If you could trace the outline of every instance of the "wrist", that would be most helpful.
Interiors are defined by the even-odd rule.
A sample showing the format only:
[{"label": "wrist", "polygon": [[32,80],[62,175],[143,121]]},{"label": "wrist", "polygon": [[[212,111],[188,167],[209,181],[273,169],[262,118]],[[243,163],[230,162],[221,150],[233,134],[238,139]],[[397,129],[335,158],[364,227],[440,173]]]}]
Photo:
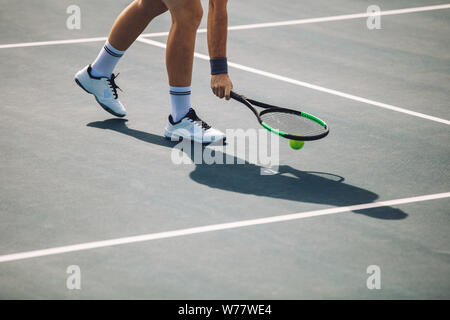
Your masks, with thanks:
[{"label": "wrist", "polygon": [[228,74],[228,69],[227,58],[223,57],[218,57],[220,58],[214,58],[210,59],[211,73],[211,75],[224,74]]}]

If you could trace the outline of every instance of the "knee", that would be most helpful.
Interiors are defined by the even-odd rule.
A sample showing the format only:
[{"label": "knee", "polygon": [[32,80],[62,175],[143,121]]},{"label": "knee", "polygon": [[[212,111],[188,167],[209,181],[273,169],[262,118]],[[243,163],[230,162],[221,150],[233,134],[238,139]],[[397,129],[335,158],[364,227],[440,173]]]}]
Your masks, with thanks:
[{"label": "knee", "polygon": [[200,1],[195,1],[195,5],[190,1],[182,1],[183,4],[180,7],[176,8],[172,14],[174,22],[183,26],[183,28],[192,28],[196,30],[200,24],[203,16],[203,9],[201,5]]},{"label": "knee", "polygon": [[209,0],[209,7],[212,8],[226,8],[228,0]]},{"label": "knee", "polygon": [[195,27],[197,29],[201,22],[203,15],[203,9],[200,3],[197,8],[192,12],[192,20]]},{"label": "knee", "polygon": [[135,0],[140,10],[147,15],[153,16],[157,16],[167,11],[167,7],[165,5],[162,1],[148,0]]}]

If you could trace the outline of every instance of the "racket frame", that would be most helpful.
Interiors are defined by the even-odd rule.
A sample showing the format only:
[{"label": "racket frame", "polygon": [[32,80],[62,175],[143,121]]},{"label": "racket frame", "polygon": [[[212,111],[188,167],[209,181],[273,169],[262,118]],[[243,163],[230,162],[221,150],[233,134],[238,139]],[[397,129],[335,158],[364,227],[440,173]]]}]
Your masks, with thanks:
[{"label": "racket frame", "polygon": [[[279,107],[251,99],[246,98],[246,97],[235,92],[231,91],[230,95],[233,99],[242,103],[246,106],[253,112],[261,126],[267,130],[284,138],[292,140],[303,141],[310,141],[317,140],[323,138],[328,135],[329,131],[328,125],[322,120],[308,113],[286,108]],[[324,132],[316,135],[307,136],[303,136],[293,135],[276,129],[271,127],[261,120],[261,115],[273,112],[279,112],[288,113],[304,117],[319,124],[324,128]],[[254,105],[260,107],[266,109],[260,112],[259,112],[252,106]]]}]

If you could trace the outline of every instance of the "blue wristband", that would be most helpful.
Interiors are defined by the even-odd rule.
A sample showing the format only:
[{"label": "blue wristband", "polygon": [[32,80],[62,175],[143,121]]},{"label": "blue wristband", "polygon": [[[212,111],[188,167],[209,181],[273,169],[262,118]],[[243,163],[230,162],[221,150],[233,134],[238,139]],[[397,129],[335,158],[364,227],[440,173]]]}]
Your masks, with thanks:
[{"label": "blue wristband", "polygon": [[228,73],[227,58],[212,58],[214,59],[210,59],[211,73],[211,75],[222,74],[226,74]]}]

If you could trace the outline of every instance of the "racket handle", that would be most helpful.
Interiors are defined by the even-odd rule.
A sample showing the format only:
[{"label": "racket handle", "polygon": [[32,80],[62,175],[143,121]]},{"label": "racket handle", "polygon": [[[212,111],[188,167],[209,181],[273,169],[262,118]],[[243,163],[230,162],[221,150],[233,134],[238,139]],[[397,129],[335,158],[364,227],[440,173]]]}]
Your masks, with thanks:
[{"label": "racket handle", "polygon": [[247,99],[245,97],[233,91],[230,92],[230,97],[234,99],[235,100],[242,102]]},{"label": "racket handle", "polygon": [[254,100],[250,99],[249,99],[243,95],[236,93],[238,92],[231,91],[230,93],[230,97],[238,101],[247,105],[251,104],[264,108],[271,108],[276,107],[278,106],[271,105]]}]

